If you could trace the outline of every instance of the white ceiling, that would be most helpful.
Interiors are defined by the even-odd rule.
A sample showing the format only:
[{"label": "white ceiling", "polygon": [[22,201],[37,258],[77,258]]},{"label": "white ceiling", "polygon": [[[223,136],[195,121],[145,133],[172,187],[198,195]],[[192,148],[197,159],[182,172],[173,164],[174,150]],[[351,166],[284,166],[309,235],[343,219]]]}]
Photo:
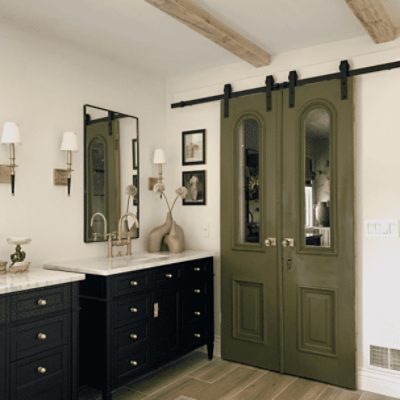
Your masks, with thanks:
[{"label": "white ceiling", "polygon": [[[134,66],[166,75],[170,75],[233,63],[241,61],[236,57],[142,0],[0,0],[0,21],[62,41],[109,58],[114,58]],[[210,12],[271,53],[272,55],[295,49],[367,35],[361,25],[352,14],[343,0],[195,0]],[[385,4],[394,21],[400,27],[400,0],[385,0]]]}]

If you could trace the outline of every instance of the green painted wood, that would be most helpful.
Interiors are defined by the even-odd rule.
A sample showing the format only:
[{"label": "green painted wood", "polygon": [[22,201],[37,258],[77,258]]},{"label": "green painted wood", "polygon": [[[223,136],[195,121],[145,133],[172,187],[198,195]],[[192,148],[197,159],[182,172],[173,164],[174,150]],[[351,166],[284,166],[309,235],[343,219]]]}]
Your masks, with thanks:
[{"label": "green painted wood", "polygon": [[[294,238],[295,244],[294,248],[286,248],[283,252],[283,275],[284,371],[290,374],[306,377],[350,388],[355,388],[355,323],[354,228],[353,136],[353,108],[352,81],[349,79],[348,100],[344,101],[340,100],[340,84],[336,81],[325,82],[296,88],[296,108],[288,108],[288,91],[283,91],[283,122],[282,131],[283,167],[282,191],[283,195],[282,232],[283,237]],[[305,153],[303,125],[304,115],[314,107],[326,107],[331,116],[331,148],[330,159],[331,179],[331,229],[332,247],[327,248],[304,246],[304,204],[302,200],[304,193],[304,161]],[[287,266],[291,258],[291,269]]]},{"label": "green painted wood", "polygon": [[[86,199],[88,220],[85,225],[86,227],[85,237],[86,241],[93,241],[92,232],[90,225],[90,220],[93,214],[97,212],[103,213],[107,219],[109,232],[116,232],[118,229],[118,222],[121,215],[120,151],[119,140],[119,121],[115,119],[112,123],[112,130],[113,134],[109,136],[109,125],[107,121],[89,124],[86,127],[86,141],[85,158],[87,177]],[[99,193],[94,190],[94,178],[92,156],[91,150],[94,142],[102,143],[105,149],[104,172],[104,180],[105,184],[103,193]],[[96,222],[101,227],[96,231],[101,234],[103,230],[101,219],[97,219]],[[102,241],[107,239],[99,236],[97,241]]]},{"label": "green painted wood", "polygon": [[[221,296],[222,318],[222,354],[223,358],[322,381],[350,388],[355,388],[354,213],[353,150],[353,109],[352,82],[350,78],[348,101],[340,100],[340,86],[337,81],[325,82],[296,88],[296,103],[294,108],[288,108],[288,90],[273,93],[273,111],[265,113],[265,95],[247,96],[230,100],[230,116],[221,121]],[[304,214],[305,150],[303,127],[305,113],[317,106],[326,108],[331,118],[330,164],[331,174],[331,246],[327,248],[305,246]],[[250,115],[259,120],[263,131],[260,173],[261,197],[261,220],[260,239],[258,243],[244,244],[238,241],[239,212],[238,201],[238,127],[242,118]],[[278,247],[263,247],[266,237],[276,237]],[[294,238],[294,248],[284,248],[280,244],[284,238]]]},{"label": "green painted wood", "polygon": [[[222,285],[222,354],[223,358],[279,371],[280,365],[278,303],[279,292],[278,277],[277,247],[264,247],[264,239],[268,237],[276,237],[277,218],[276,185],[278,140],[277,129],[277,113],[265,113],[265,96],[257,95],[230,100],[230,118],[222,119],[221,136],[221,209]],[[261,221],[259,241],[243,244],[239,239],[239,177],[239,140],[239,125],[247,117],[256,119],[260,127],[260,173],[259,178],[261,195],[260,200]],[[277,110],[279,97],[276,91],[273,95],[273,108]]]}]

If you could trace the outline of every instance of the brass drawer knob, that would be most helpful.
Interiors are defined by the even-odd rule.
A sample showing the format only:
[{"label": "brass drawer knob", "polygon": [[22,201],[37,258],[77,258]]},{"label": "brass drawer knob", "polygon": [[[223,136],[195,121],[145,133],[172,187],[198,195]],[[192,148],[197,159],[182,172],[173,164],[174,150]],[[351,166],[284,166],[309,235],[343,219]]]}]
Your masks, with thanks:
[{"label": "brass drawer knob", "polygon": [[195,333],[194,336],[196,338],[201,338],[201,334],[199,333]]},{"label": "brass drawer knob", "polygon": [[47,339],[47,335],[44,333],[41,332],[37,334],[37,339],[43,341]]},{"label": "brass drawer knob", "polygon": [[169,279],[173,278],[173,274],[169,273],[165,274],[165,276],[168,280]]},{"label": "brass drawer knob", "polygon": [[131,360],[130,363],[131,366],[136,367],[138,366],[138,362],[134,360]]},{"label": "brass drawer knob", "polygon": [[133,333],[132,334],[131,332],[130,337],[132,340],[137,340],[138,339],[138,335]]},{"label": "brass drawer knob", "polygon": [[201,290],[199,289],[194,289],[194,293],[199,294],[201,293]]},{"label": "brass drawer knob", "polygon": [[130,310],[131,313],[137,313],[138,311],[139,310],[135,307],[131,307]]},{"label": "brass drawer knob", "polygon": [[199,311],[195,311],[194,314],[196,316],[200,316],[201,314],[201,312]]},{"label": "brass drawer knob", "polygon": [[201,268],[199,267],[195,267],[192,269],[196,272],[200,272],[201,270]]},{"label": "brass drawer knob", "polygon": [[137,287],[138,286],[138,282],[134,280],[130,281],[130,286],[133,287]]},{"label": "brass drawer knob", "polygon": [[44,375],[42,374],[46,374],[47,370],[45,367],[39,366],[37,369],[37,371],[38,373]]},{"label": "brass drawer knob", "polygon": [[44,299],[39,299],[37,302],[38,306],[43,307],[47,305],[47,301]]}]

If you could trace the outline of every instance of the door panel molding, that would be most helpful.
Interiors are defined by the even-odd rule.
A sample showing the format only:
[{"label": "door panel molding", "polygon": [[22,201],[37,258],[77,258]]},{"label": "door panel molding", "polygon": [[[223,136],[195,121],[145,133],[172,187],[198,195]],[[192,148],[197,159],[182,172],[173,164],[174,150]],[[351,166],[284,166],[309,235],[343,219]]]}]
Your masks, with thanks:
[{"label": "door panel molding", "polygon": [[[298,182],[298,188],[296,196],[296,203],[298,206],[298,214],[300,217],[297,221],[296,234],[297,244],[297,252],[301,254],[316,255],[328,255],[337,256],[338,252],[337,246],[338,242],[338,223],[337,206],[338,202],[337,195],[337,161],[337,138],[338,134],[337,129],[337,120],[338,116],[336,108],[331,102],[325,99],[317,98],[305,103],[299,110],[296,117],[298,122],[296,135],[297,141],[296,145],[298,149],[296,162],[300,176],[296,178]],[[330,247],[314,246],[307,246],[305,242],[305,211],[304,184],[306,177],[306,169],[304,161],[306,157],[306,142],[304,125],[307,115],[312,111],[319,108],[325,109],[328,113],[330,117],[330,146],[329,150],[330,170],[330,230],[330,241],[331,239]]]},{"label": "door panel molding", "polygon": [[336,347],[337,339],[337,308],[336,303],[337,291],[333,288],[326,288],[306,286],[297,286],[298,298],[298,330],[297,334],[298,338],[298,350],[317,355],[332,357],[337,357]]},{"label": "door panel molding", "polygon": [[245,341],[260,343],[266,342],[264,335],[264,318],[267,318],[264,314],[264,286],[262,282],[239,280],[241,279],[233,279],[232,283],[233,287],[232,293],[233,315],[233,330],[232,334],[235,339],[239,339]]},{"label": "door panel molding", "polygon": [[265,179],[265,158],[263,155],[263,150],[265,146],[266,127],[262,115],[255,110],[247,110],[246,112],[240,115],[240,117],[235,120],[233,133],[234,137],[233,156],[233,175],[237,176],[240,166],[239,130],[242,123],[247,119],[255,119],[258,123],[260,128],[259,133],[259,181],[261,186],[261,190],[259,195],[260,209],[260,214],[259,239],[258,243],[246,243],[239,240],[240,234],[239,230],[240,224],[240,216],[238,212],[239,208],[239,194],[240,196],[239,180],[237,180],[233,186],[233,210],[232,219],[234,222],[232,233],[232,250],[255,252],[265,252],[264,241],[265,232],[263,223],[265,214],[264,209],[264,196],[261,194],[266,184]]}]

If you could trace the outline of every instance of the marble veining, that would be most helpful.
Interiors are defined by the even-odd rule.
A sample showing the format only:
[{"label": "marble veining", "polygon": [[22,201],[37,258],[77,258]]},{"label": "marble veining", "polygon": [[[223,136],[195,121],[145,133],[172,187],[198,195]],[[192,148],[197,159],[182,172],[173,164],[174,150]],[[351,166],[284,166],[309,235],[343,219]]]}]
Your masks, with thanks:
[{"label": "marble veining", "polygon": [[44,265],[45,269],[55,270],[106,276],[156,267],[182,262],[194,260],[208,257],[212,257],[216,254],[210,251],[188,250],[182,253],[176,254],[166,252],[154,253],[140,253],[127,257],[117,257],[109,259],[106,257],[75,260],[59,262],[49,262]]},{"label": "marble veining", "polygon": [[73,274],[68,272],[50,271],[39,268],[31,268],[28,272],[12,274],[14,273],[8,273],[4,275],[0,275],[0,294],[10,293],[32,289],[79,281],[85,279],[85,275],[81,274]]}]

